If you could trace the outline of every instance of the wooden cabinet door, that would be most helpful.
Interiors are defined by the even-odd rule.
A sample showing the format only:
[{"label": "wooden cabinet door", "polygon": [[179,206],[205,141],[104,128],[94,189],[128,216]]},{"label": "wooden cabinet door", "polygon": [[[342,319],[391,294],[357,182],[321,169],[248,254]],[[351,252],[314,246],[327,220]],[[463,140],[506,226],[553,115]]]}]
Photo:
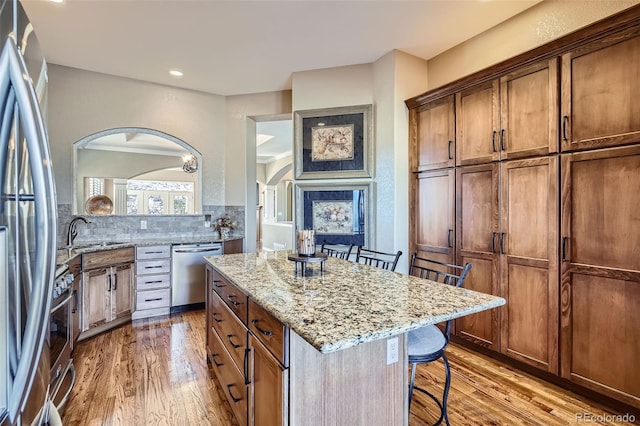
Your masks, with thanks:
[{"label": "wooden cabinet door", "polygon": [[132,263],[111,268],[111,320],[115,320],[124,316],[131,315],[133,304],[133,274]]},{"label": "wooden cabinet door", "polygon": [[501,126],[499,140],[501,159],[510,159],[546,155],[557,152],[559,140],[558,129],[558,95],[559,91],[558,76],[558,58],[554,58],[510,73],[500,78],[500,96]]},{"label": "wooden cabinet door", "polygon": [[419,171],[437,169],[455,166],[455,121],[454,96],[452,95],[436,101],[435,101],[421,107],[417,110],[414,122],[416,127],[415,132],[417,139],[416,147],[417,151],[417,168],[413,171]]},{"label": "wooden cabinet door", "polygon": [[82,331],[90,330],[89,329],[106,323],[110,318],[110,293],[108,285],[109,277],[108,269],[98,269],[83,273],[83,322]]},{"label": "wooden cabinet door", "polygon": [[614,35],[602,40],[597,40],[562,56],[562,151],[570,151],[635,143],[640,140],[640,83],[640,38],[637,28],[624,33]]},{"label": "wooden cabinet door", "polygon": [[562,157],[563,185],[562,192],[563,208],[562,231],[565,263],[587,265],[595,267],[620,269],[640,272],[640,146],[634,146],[571,154]]},{"label": "wooden cabinet door", "polygon": [[272,354],[250,333],[250,345],[253,356],[252,366],[253,370],[251,387],[253,392],[253,411],[250,416],[250,424],[258,426],[280,426],[288,424],[288,369],[284,368]]},{"label": "wooden cabinet door", "polygon": [[[472,263],[473,268],[465,280],[464,287],[488,294],[499,295],[498,282],[498,261],[499,257],[498,246],[498,203],[498,164],[486,164],[488,165],[464,167],[456,170],[456,223],[457,231],[456,242],[457,264]],[[495,350],[499,350],[499,340],[498,329],[500,308],[465,316],[456,321],[455,332],[459,336]]]},{"label": "wooden cabinet door", "polygon": [[499,160],[499,82],[497,79],[457,93],[455,102],[456,110],[455,116],[456,120],[456,165],[463,165],[487,163]]},{"label": "wooden cabinet door", "polygon": [[413,217],[414,237],[415,245],[412,250],[418,251],[420,255],[427,258],[450,263],[454,260],[455,228],[455,169],[445,169],[440,171],[425,172],[418,174],[415,181],[415,207]]},{"label": "wooden cabinet door", "polygon": [[558,367],[558,237],[558,157],[539,158],[504,162],[500,167],[501,205],[499,242],[500,260],[500,294],[508,301],[501,311],[500,338],[501,352],[511,357],[556,374]]},{"label": "wooden cabinet door", "polygon": [[562,216],[561,334],[561,376],[639,408],[640,408],[640,370],[637,366],[640,355],[640,260],[639,252],[640,246],[640,146],[635,146],[563,155],[562,161]]}]

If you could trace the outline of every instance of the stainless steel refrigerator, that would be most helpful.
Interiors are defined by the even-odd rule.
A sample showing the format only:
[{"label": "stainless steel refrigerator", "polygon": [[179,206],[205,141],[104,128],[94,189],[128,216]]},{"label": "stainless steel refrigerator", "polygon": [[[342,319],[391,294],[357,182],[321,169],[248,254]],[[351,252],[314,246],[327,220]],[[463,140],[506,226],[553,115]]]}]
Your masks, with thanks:
[{"label": "stainless steel refrigerator", "polygon": [[55,190],[46,130],[47,68],[33,29],[18,0],[0,0],[0,258],[0,425],[21,425],[42,424],[48,420],[50,409],[49,397],[50,363],[47,339],[55,268],[57,220]]}]

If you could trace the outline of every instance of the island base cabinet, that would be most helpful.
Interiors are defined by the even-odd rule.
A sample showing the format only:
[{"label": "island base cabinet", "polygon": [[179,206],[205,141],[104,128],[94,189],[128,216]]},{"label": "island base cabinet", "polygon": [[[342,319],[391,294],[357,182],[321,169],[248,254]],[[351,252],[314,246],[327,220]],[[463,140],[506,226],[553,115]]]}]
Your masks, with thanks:
[{"label": "island base cabinet", "polygon": [[252,393],[253,410],[250,410],[250,425],[261,426],[277,426],[288,425],[288,376],[289,370],[281,365],[279,361],[253,336],[249,334],[249,342],[252,353],[252,368],[253,372],[250,389]]},{"label": "island base cabinet", "polygon": [[216,376],[224,394],[240,426],[247,425],[248,418],[249,396],[248,387],[245,381],[244,374],[239,371],[215,330],[211,330],[209,334],[210,340],[208,348],[209,352],[209,358]]},{"label": "island base cabinet", "polygon": [[322,354],[291,330],[290,335],[290,422],[290,426],[328,426],[332,425],[369,426],[399,426],[408,424],[408,366],[406,348],[406,333],[392,338],[398,338],[399,356],[398,361],[387,365],[387,339],[378,340],[328,354]]}]

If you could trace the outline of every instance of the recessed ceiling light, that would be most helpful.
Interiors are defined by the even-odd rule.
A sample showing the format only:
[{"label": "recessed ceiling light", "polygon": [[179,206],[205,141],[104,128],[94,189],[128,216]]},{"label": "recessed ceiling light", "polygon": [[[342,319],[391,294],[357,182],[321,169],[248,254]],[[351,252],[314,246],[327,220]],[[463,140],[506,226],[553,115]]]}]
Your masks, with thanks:
[{"label": "recessed ceiling light", "polygon": [[63,3],[66,1],[64,0],[49,0],[50,2],[57,3]]},{"label": "recessed ceiling light", "polygon": [[181,77],[183,76],[183,72],[181,70],[177,69],[170,69],[168,73],[175,77]]}]

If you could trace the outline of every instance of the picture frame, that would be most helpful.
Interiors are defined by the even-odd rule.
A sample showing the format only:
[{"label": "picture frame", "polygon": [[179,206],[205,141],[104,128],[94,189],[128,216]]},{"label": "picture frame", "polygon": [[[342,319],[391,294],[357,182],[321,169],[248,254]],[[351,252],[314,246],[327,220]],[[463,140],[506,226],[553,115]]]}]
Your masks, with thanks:
[{"label": "picture frame", "polygon": [[354,178],[372,178],[373,150],[373,125],[372,121],[373,105],[363,105],[298,111],[294,111],[294,147],[295,179]]},{"label": "picture frame", "polygon": [[373,244],[372,238],[374,226],[373,205],[373,182],[367,183],[344,183],[340,184],[320,183],[296,183],[295,187],[296,199],[296,222],[298,229],[314,229],[318,246],[324,242],[330,244],[350,244],[368,246]]}]

